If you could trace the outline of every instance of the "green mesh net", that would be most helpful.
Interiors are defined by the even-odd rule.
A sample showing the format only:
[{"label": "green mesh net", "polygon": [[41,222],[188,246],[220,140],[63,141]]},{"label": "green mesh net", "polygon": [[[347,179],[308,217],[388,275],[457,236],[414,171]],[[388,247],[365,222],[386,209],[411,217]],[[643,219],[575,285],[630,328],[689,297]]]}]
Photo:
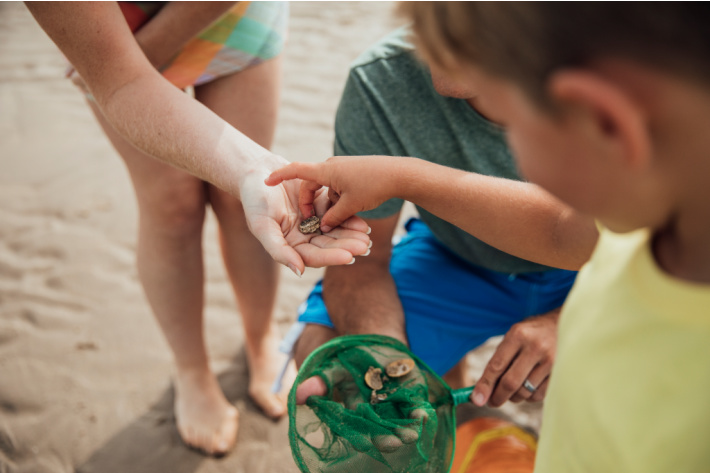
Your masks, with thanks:
[{"label": "green mesh net", "polygon": [[[393,338],[375,335],[354,335],[335,338],[314,351],[302,365],[289,396],[289,437],[294,459],[302,472],[448,472],[453,455],[455,434],[454,406],[468,398],[472,388],[452,391],[440,377],[408,350],[406,346]],[[321,376],[327,387],[327,394],[323,396],[310,396],[303,405],[296,405],[296,387],[311,376]]]}]

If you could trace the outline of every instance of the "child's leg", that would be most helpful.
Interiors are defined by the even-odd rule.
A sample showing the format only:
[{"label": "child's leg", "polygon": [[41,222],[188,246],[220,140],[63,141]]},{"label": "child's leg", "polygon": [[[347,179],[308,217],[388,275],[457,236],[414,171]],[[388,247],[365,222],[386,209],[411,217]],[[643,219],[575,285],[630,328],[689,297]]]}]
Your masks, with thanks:
[{"label": "child's leg", "polygon": [[175,383],[176,395],[176,414],[178,429],[185,443],[212,453],[226,452],[236,439],[237,410],[227,401],[209,367],[203,335],[202,314],[204,300],[201,238],[206,200],[205,186],[201,180],[158,161],[136,149],[117,134],[92,104],[95,113],[106,134],[125,162],[131,177],[139,205],[140,217],[137,257],[139,275],[149,302],[172,351],[177,367]]},{"label": "child's leg", "polygon": [[[286,358],[277,350],[280,337],[272,318],[278,280],[278,266],[248,229],[241,203],[235,198],[216,188],[208,186],[209,198],[220,225],[220,238],[225,264],[236,295],[244,326],[250,374],[249,394],[267,415],[276,418],[286,414],[285,400],[271,393],[271,386]],[[280,58],[276,58],[196,88],[195,94],[196,98],[236,128],[267,149],[272,145],[276,122],[280,81]]]}]

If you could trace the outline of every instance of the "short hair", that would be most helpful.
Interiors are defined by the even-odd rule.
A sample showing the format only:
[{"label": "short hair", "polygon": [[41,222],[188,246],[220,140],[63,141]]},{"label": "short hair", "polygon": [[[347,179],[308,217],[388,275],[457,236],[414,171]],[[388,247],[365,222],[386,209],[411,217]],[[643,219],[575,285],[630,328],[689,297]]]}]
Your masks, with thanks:
[{"label": "short hair", "polygon": [[513,81],[540,105],[551,105],[546,90],[547,77],[559,68],[581,66],[601,57],[614,57],[634,60],[645,65],[677,74],[708,87],[710,80],[710,2],[404,2],[398,9],[412,21],[418,47],[427,60],[447,69],[453,69],[462,63],[474,64],[486,71]]}]

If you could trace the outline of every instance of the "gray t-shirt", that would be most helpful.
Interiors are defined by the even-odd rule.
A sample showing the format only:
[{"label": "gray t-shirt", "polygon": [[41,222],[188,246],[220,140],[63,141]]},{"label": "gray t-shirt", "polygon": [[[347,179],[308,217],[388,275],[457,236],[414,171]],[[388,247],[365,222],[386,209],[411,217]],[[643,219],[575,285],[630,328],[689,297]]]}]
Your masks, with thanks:
[{"label": "gray t-shirt", "polygon": [[[376,155],[411,156],[455,168],[485,175],[520,180],[501,129],[477,113],[465,100],[443,97],[434,90],[428,69],[418,61],[407,38],[408,31],[401,28],[370,48],[353,63],[336,116],[334,155]],[[421,218],[440,242],[461,258],[474,264],[499,272],[514,273],[548,270],[548,267],[515,257],[496,249],[421,208],[417,207]],[[376,209],[359,214],[364,218],[383,218],[396,214],[404,203],[398,199],[391,199]],[[525,231],[515,228],[510,231]]]}]

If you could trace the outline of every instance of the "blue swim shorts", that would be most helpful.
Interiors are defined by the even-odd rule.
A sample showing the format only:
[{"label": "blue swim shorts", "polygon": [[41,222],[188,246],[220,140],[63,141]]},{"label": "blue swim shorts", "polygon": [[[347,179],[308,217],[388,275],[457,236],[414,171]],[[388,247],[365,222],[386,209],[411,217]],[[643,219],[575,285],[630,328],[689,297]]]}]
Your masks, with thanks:
[{"label": "blue swim shorts", "polygon": [[[508,274],[482,268],[461,259],[439,242],[424,223],[417,219],[411,219],[406,225],[407,233],[393,249],[390,267],[405,314],[407,335],[411,350],[440,375],[446,374],[468,352],[482,344],[491,337],[505,334],[512,325],[528,317],[545,313],[561,306],[573,284],[577,273],[573,271],[555,269],[539,272]],[[322,296],[322,283],[318,282],[299,310],[298,321],[333,327]]]}]

